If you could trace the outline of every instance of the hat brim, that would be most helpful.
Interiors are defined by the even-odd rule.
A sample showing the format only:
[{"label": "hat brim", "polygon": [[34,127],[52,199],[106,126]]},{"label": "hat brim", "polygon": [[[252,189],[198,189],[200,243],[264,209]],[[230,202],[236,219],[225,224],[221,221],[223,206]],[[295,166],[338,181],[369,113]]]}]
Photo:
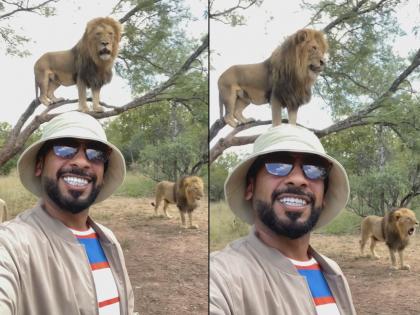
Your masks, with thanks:
[{"label": "hat brim", "polygon": [[[328,160],[332,165],[329,176],[328,188],[324,198],[324,206],[314,230],[324,226],[334,219],[346,205],[348,200],[350,191],[348,177],[343,167],[338,161],[326,154],[302,148],[296,147],[296,143],[293,143],[294,148],[280,150],[274,147],[269,147],[264,151],[252,154],[246,158],[232,170],[225,182],[225,198],[231,210],[240,218],[244,221],[250,224],[254,224],[254,210],[253,212],[251,201],[245,200],[246,180],[247,173],[250,167],[257,157],[270,153],[277,152],[283,152],[306,153],[315,154]],[[283,143],[284,147],[288,146]]]},{"label": "hat brim", "polygon": [[[94,202],[94,203],[98,203],[108,198],[122,183],[125,177],[126,171],[125,162],[122,154],[118,148],[109,142],[100,140],[101,139],[90,137],[84,137],[69,135],[68,137],[77,139],[97,141],[103,143],[112,149],[112,151],[109,157],[108,167],[104,174],[103,185],[100,192]],[[20,179],[25,188],[27,189],[35,195],[41,198],[42,194],[41,176],[35,176],[36,157],[39,150],[46,141],[63,138],[63,135],[57,135],[59,136],[49,137],[38,141],[29,146],[21,155],[18,161],[18,166],[17,166]]]}]

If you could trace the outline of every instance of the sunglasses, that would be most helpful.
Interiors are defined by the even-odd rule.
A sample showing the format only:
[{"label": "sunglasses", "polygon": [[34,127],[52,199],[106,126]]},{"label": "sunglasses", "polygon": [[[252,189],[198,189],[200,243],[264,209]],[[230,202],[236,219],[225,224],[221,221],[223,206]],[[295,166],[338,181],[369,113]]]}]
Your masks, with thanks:
[{"label": "sunglasses", "polygon": [[[301,164],[300,167],[305,177],[311,180],[325,179],[328,175],[331,167],[329,166],[327,167],[319,165]],[[278,162],[274,163],[265,163],[266,170],[269,174],[282,177],[286,176],[290,174],[294,167],[294,163],[285,163]]]},{"label": "sunglasses", "polygon": [[65,140],[58,142],[52,143],[51,146],[53,151],[56,156],[65,159],[71,159],[76,156],[79,151],[82,146],[86,157],[90,162],[97,163],[105,163],[108,161],[111,150],[108,146],[98,142],[80,142],[72,140]]}]

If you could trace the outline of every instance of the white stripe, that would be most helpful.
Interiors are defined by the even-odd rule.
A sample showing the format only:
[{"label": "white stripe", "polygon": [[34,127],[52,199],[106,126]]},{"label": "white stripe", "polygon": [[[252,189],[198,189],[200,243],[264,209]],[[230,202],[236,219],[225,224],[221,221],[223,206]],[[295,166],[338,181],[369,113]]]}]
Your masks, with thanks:
[{"label": "white stripe", "polygon": [[330,304],[325,304],[316,306],[317,314],[320,315],[340,315],[340,313],[336,304],[337,303],[328,303]]},{"label": "white stripe", "polygon": [[317,263],[317,262],[313,257],[309,260],[305,261],[300,261],[289,258],[289,259],[294,265],[303,266],[309,266],[313,265]]},{"label": "white stripe", "polygon": [[94,270],[92,272],[97,293],[98,302],[100,302],[114,298],[119,296],[115,281],[110,268],[106,268],[102,269]]},{"label": "white stripe", "polygon": [[85,231],[74,230],[74,229],[69,228],[74,235],[84,236],[87,235],[94,233],[95,233],[95,232],[92,227],[89,227],[89,229]]},{"label": "white stripe", "polygon": [[120,314],[120,310],[119,303],[115,303],[115,304],[108,305],[103,307],[99,309],[99,315],[116,315]]}]

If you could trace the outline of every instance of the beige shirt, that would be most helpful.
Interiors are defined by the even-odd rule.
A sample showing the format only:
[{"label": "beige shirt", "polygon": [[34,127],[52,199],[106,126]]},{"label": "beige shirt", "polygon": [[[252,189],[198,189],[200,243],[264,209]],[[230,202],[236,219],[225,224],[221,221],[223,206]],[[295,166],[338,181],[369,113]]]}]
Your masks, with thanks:
[{"label": "beige shirt", "polygon": [[[310,290],[304,277],[300,275],[289,259],[283,255],[279,251],[264,244],[255,234],[255,229],[252,229],[249,235],[232,243],[223,250],[210,254],[210,314],[217,315],[311,315],[317,314]],[[339,310],[342,315],[351,315],[356,314],[348,284],[339,266],[333,261],[309,248],[309,253],[319,263],[337,304]]]},{"label": "beige shirt", "polygon": [[[95,287],[89,263],[84,247],[64,224],[50,216],[47,212],[38,205],[35,208],[25,211],[12,220],[0,225],[0,315],[56,315],[60,314],[71,315],[89,315],[98,314],[98,308]],[[89,219],[89,223],[97,233],[113,274],[119,294],[121,314],[133,315],[134,299],[132,288],[129,280],[121,247],[111,231]]]}]

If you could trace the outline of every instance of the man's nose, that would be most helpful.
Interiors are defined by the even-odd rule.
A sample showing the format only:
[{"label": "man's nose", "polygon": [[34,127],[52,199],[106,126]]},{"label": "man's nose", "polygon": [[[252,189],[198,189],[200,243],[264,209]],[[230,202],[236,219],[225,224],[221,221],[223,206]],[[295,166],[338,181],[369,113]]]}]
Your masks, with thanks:
[{"label": "man's nose", "polygon": [[85,149],[84,147],[80,147],[78,151],[74,157],[70,160],[70,164],[76,166],[80,168],[89,168],[90,166],[90,162],[87,158],[85,153]]},{"label": "man's nose", "polygon": [[300,163],[295,163],[293,168],[291,172],[287,175],[286,180],[286,184],[287,184],[299,187],[308,185],[308,180],[305,176],[301,167]]}]

